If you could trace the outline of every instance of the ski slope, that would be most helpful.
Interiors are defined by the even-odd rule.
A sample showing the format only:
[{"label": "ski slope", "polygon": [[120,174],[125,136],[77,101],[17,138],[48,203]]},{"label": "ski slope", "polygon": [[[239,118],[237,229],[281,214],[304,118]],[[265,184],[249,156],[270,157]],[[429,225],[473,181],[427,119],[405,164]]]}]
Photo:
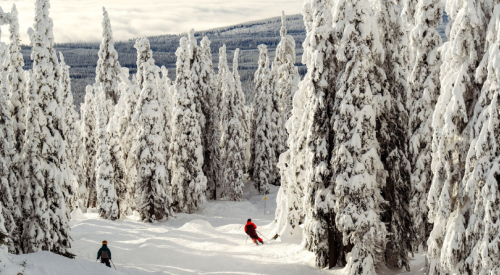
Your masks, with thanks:
[{"label": "ski slope", "polygon": [[[25,255],[13,256],[13,260],[19,263],[26,261],[25,275],[50,275],[135,274],[238,274],[246,275],[263,274],[333,274],[338,275],[343,274],[342,269],[320,270],[314,267],[314,254],[301,249],[299,244],[289,244],[278,241],[268,241],[262,246],[257,246],[250,241],[245,241],[246,237],[243,227],[248,218],[252,218],[253,222],[258,226],[257,230],[269,238],[272,233],[278,187],[272,187],[267,203],[267,212],[265,216],[263,196],[258,196],[255,191],[247,189],[245,199],[241,202],[211,201],[204,204],[201,210],[194,214],[178,214],[176,218],[161,223],[147,224],[138,221],[134,216],[115,222],[99,219],[96,213],[88,213],[79,215],[73,214],[72,223],[73,252],[78,256],[75,261],[46,252]],[[97,252],[101,245],[101,240],[107,240],[117,272],[95,262]],[[424,255],[418,255],[413,263],[412,272],[408,273],[404,270],[391,270],[386,268],[379,270],[377,274],[423,274]]]}]

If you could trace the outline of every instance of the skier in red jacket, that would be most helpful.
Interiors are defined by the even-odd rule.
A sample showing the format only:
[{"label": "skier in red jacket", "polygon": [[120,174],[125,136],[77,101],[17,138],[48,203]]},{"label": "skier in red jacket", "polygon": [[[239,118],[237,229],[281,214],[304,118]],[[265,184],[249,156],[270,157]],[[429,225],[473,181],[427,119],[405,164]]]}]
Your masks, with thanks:
[{"label": "skier in red jacket", "polygon": [[249,220],[248,218],[247,223],[245,226],[245,231],[247,235],[251,237],[254,243],[258,245],[258,241],[259,242],[262,244],[264,244],[263,240],[259,237],[256,231],[257,226],[253,223],[252,222],[250,218]]}]

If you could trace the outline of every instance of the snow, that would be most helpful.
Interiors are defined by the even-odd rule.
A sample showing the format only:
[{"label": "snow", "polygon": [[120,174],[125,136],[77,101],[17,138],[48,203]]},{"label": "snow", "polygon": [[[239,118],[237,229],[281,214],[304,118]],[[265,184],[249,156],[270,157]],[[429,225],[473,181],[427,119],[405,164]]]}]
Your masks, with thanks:
[{"label": "snow", "polygon": [[[83,214],[86,219],[74,219],[82,212],[78,209],[72,212],[71,234],[74,241],[72,252],[77,255],[75,261],[47,252],[41,252],[24,255],[11,255],[14,262],[19,264],[26,260],[25,275],[65,275],[69,273],[73,275],[106,274],[244,274],[324,274],[341,275],[343,270],[338,268],[328,271],[315,268],[314,253],[301,249],[300,244],[283,243],[279,240],[271,241],[264,240],[266,245],[256,246],[249,240],[245,242],[246,236],[242,228],[249,217],[258,226],[257,230],[269,238],[274,228],[274,214],[278,187],[272,185],[268,196],[266,215],[264,215],[264,201],[262,196],[247,182],[242,202],[220,201],[210,201],[203,204],[200,209],[193,214],[180,214],[166,222],[149,224],[138,221],[138,217],[130,216],[123,220],[112,221],[99,218],[96,212]],[[403,274],[409,275],[424,274],[425,255],[419,253],[412,262],[412,271],[408,273],[404,270],[384,268],[378,270],[378,274],[390,275]],[[108,268],[94,261],[102,240],[107,240],[117,271]]]}]

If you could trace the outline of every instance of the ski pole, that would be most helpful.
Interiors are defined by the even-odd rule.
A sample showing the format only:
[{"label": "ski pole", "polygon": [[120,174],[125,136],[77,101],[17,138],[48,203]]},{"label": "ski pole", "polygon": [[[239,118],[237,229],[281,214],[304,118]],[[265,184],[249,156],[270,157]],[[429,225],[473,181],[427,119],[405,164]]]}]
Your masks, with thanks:
[{"label": "ski pole", "polygon": [[246,244],[248,240],[248,234],[245,242],[245,244]]},{"label": "ski pole", "polygon": [[262,236],[267,240],[269,241],[269,239],[263,235],[263,234],[258,231],[256,232],[258,233]]},{"label": "ski pole", "polygon": [[115,269],[116,270],[117,270],[113,262],[110,260],[112,264]]}]

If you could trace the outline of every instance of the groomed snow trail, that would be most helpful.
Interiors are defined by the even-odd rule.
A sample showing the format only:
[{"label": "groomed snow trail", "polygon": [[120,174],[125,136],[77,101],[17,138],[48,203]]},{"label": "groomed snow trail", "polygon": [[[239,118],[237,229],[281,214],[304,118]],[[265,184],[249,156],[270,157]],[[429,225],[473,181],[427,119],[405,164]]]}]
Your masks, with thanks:
[{"label": "groomed snow trail", "polygon": [[[175,218],[165,222],[153,224],[145,224],[130,217],[125,220],[112,222],[108,220],[99,219],[95,213],[87,213],[72,220],[73,253],[77,255],[77,260],[67,259],[47,252],[43,252],[27,255],[13,256],[16,262],[26,261],[25,275],[65,275],[120,274],[242,274],[246,275],[263,274],[342,274],[342,269],[328,270],[319,270],[314,267],[314,254],[300,249],[300,244],[288,244],[277,241],[265,241],[265,246],[257,246],[249,240],[245,243],[246,236],[243,227],[248,218],[252,218],[253,222],[258,226],[257,230],[269,238],[272,232],[278,187],[271,187],[271,195],[268,195],[267,208],[268,214],[264,215],[264,205],[263,196],[258,196],[252,191],[245,192],[245,200],[241,202],[210,201],[204,204],[201,210],[192,215],[180,214]],[[97,252],[101,245],[101,240],[107,240],[112,253],[112,257],[118,271],[112,270],[95,261]],[[410,273],[400,270],[379,269],[379,274],[422,274],[423,256],[419,254]]]}]

